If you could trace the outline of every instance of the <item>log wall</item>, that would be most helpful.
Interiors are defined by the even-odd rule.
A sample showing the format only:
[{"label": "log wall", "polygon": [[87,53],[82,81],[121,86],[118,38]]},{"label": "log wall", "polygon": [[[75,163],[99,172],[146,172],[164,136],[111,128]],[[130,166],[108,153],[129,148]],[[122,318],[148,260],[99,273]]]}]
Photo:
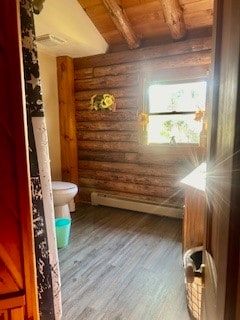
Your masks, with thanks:
[{"label": "log wall", "polygon": [[[141,200],[147,200],[173,206],[182,206],[183,200],[183,193],[179,184],[180,179],[186,175],[198,162],[202,152],[200,146],[144,146],[139,138],[141,127],[138,121],[138,114],[142,109],[143,84],[145,79],[150,78],[154,75],[166,80],[173,79],[178,80],[208,77],[211,60],[211,38],[201,38],[162,46],[117,53],[112,53],[90,57],[74,59],[76,123],[77,136],[80,197],[81,201],[90,202],[90,195],[93,190]],[[115,96],[117,105],[116,112],[90,111],[89,106],[91,96],[98,93],[110,93]]]}]

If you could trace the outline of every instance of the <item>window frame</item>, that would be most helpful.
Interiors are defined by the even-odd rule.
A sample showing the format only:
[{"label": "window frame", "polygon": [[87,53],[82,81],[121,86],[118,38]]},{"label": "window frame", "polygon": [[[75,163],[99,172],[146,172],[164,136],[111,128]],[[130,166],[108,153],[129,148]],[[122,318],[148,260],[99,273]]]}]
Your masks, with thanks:
[{"label": "window frame", "polygon": [[[209,77],[204,76],[200,77],[196,77],[179,79],[163,79],[159,76],[160,77],[156,76],[152,78],[145,78],[143,82],[143,100],[142,113],[147,115],[147,119],[150,115],[160,115],[189,114],[193,114],[196,112],[188,111],[180,111],[153,113],[149,113],[149,99],[148,90],[151,85],[156,84],[163,84],[165,85],[185,83],[201,82],[206,81],[206,102],[205,111],[207,110],[209,91]],[[173,144],[167,143],[148,143],[148,125],[146,122],[142,124],[142,132],[140,136],[141,138],[141,144],[145,147],[149,148],[150,147],[165,148],[169,146],[171,148],[186,148],[191,147],[200,148],[200,143],[179,143]]]}]

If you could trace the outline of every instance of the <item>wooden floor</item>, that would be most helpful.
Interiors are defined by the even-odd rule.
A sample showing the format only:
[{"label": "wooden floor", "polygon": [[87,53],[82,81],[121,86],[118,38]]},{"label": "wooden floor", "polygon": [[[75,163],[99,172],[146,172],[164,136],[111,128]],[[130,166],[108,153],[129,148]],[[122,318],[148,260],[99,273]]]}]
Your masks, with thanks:
[{"label": "wooden floor", "polygon": [[85,205],[78,208],[76,213],[72,215],[73,220],[71,229],[70,244],[65,248],[59,250],[60,265],[62,282],[63,320],[185,320],[189,319],[186,306],[181,252],[182,248],[181,241],[181,221],[174,219],[138,213],[119,209],[103,207],[94,207]]}]

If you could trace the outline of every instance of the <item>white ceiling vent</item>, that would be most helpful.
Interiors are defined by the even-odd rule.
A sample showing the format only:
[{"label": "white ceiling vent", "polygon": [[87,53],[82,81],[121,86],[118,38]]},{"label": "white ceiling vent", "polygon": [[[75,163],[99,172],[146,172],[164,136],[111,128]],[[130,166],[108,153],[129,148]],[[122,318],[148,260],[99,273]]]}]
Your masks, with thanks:
[{"label": "white ceiling vent", "polygon": [[51,47],[59,45],[61,45],[67,42],[67,40],[63,39],[60,38],[50,34],[46,34],[44,35],[43,35],[36,37],[36,42],[46,46]]}]

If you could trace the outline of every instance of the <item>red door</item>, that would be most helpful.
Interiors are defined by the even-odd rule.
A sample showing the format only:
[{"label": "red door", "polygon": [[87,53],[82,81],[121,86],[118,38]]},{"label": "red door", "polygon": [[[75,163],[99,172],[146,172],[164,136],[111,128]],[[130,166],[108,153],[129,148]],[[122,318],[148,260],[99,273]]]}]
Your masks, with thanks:
[{"label": "red door", "polygon": [[0,21],[1,26],[0,31],[0,130],[0,145],[1,149],[0,162],[1,171],[0,176],[0,266],[0,319],[14,319],[18,320],[25,319],[39,319],[37,303],[37,292],[33,238],[33,230],[29,182],[26,137],[26,125],[23,100],[22,77],[18,32],[18,10],[17,5],[18,1],[1,0]]}]

